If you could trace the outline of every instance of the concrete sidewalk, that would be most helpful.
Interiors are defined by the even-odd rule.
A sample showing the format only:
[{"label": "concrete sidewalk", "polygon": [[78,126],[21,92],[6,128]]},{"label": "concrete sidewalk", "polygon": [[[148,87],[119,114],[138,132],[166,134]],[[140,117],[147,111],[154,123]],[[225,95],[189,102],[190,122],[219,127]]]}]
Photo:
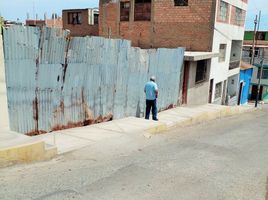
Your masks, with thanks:
[{"label": "concrete sidewalk", "polygon": [[5,134],[0,133],[0,158],[8,160],[29,161],[48,159],[57,154],[60,154],[72,151],[91,145],[99,143],[103,140],[106,140],[111,138],[130,137],[144,136],[149,138],[155,134],[177,127],[182,127],[204,122],[215,119],[251,111],[255,110],[254,106],[231,107],[209,104],[205,105],[192,107],[179,107],[159,113],[159,121],[157,122],[151,120],[147,120],[139,118],[131,117],[93,125],[89,126],[58,131],[42,135],[31,137],[25,136],[14,132],[6,131]]},{"label": "concrete sidewalk", "polygon": [[59,154],[75,150],[85,146],[92,145],[105,139],[120,137],[124,135],[129,135],[133,134],[138,135],[143,135],[148,138],[155,134],[177,127],[182,127],[204,122],[215,119],[251,111],[255,109],[252,106],[234,107],[223,106],[211,104],[207,104],[207,105],[191,107],[179,107],[161,112],[159,114],[159,121],[157,122],[150,120],[149,121],[141,118],[130,117],[126,118],[84,127],[77,128],[58,131],[43,135],[36,136],[34,137],[42,140],[51,145],[57,146]]}]

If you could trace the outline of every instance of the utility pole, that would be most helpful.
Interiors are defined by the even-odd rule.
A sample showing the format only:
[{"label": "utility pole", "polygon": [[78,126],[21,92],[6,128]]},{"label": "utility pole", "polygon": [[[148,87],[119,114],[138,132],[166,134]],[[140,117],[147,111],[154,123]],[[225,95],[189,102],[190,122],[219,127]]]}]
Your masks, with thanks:
[{"label": "utility pole", "polygon": [[258,41],[258,36],[260,24],[261,16],[261,11],[259,11],[258,19],[257,23],[258,25],[257,26],[257,30],[254,37],[255,38],[254,47],[254,53],[252,65],[254,65],[255,61],[255,51]]},{"label": "utility pole", "polygon": [[255,52],[255,48],[256,36],[256,32],[258,21],[258,16],[256,15],[254,22],[254,33],[252,47],[251,57],[250,64],[253,65],[255,64],[252,62],[254,62]]},{"label": "utility pole", "polygon": [[[255,106],[257,109],[260,93],[260,87],[261,81],[263,74],[263,66],[264,58],[263,55],[260,63],[261,65],[260,75],[258,81],[257,95],[256,98],[255,102]],[[253,60],[252,58],[253,64],[252,62],[253,66],[255,62],[255,46],[257,42],[258,37],[257,39],[256,37],[259,31],[260,22],[261,18],[261,11],[259,11],[259,16],[258,23],[257,32],[254,38],[255,38],[254,51],[254,55],[252,56]]]}]

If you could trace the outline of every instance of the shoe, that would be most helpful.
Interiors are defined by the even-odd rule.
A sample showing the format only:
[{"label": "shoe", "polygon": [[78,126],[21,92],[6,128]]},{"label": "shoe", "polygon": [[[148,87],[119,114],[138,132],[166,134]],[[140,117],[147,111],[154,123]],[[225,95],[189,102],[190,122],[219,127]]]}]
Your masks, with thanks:
[{"label": "shoe", "polygon": [[152,119],[155,121],[160,121],[157,119]]}]

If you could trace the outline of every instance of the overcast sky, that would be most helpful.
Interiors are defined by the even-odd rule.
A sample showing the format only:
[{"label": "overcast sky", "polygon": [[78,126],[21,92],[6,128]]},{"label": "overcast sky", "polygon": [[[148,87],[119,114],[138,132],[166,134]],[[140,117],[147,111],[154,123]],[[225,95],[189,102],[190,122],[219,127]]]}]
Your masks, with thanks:
[{"label": "overcast sky", "polygon": [[[6,19],[13,20],[17,20],[17,17],[20,21],[24,21],[27,15],[26,13],[29,13],[31,18],[36,16],[32,13],[37,13],[39,18],[43,18],[45,11],[47,14],[47,16],[51,16],[52,12],[58,13],[56,14],[61,15],[61,10],[71,8],[83,8],[98,7],[98,0],[1,0],[0,7],[0,14]],[[246,30],[253,29],[253,22],[256,14],[262,9],[263,16],[262,14],[261,29],[264,30],[268,30],[268,0],[249,0],[249,4],[247,17],[246,22]]]}]

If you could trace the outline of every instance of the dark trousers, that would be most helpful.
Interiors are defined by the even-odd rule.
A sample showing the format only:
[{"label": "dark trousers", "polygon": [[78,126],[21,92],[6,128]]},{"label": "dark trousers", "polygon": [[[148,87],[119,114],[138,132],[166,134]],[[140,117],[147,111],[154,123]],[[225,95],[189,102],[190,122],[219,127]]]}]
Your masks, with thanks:
[{"label": "dark trousers", "polygon": [[145,119],[148,119],[149,121],[150,115],[151,108],[152,110],[153,120],[157,120],[157,101],[156,99],[154,100],[146,100],[146,114]]}]

